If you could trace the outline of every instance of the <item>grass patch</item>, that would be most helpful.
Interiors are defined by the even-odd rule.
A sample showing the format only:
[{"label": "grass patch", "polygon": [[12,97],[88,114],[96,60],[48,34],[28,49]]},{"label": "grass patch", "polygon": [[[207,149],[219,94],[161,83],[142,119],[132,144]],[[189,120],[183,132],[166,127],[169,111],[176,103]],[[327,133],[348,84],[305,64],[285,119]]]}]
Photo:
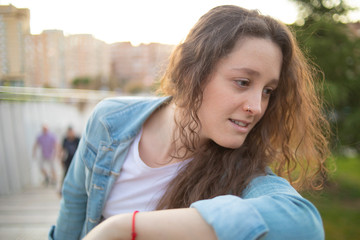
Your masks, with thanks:
[{"label": "grass patch", "polygon": [[327,240],[350,239],[357,239],[360,235],[360,158],[335,157],[336,171],[329,176],[329,181],[325,187],[321,192],[314,195],[303,193],[304,197],[310,200],[318,209],[323,219],[326,237]]}]

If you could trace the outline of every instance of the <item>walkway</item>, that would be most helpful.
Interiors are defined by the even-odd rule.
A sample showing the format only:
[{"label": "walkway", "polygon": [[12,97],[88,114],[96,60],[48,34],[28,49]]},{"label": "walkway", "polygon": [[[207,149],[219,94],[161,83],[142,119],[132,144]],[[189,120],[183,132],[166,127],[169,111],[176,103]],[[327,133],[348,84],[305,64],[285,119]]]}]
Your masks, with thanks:
[{"label": "walkway", "polygon": [[38,188],[24,191],[23,193],[1,196],[0,197],[0,239],[7,240],[44,240],[48,239],[47,236],[50,226],[55,224],[59,208],[59,203],[60,199],[56,192],[56,190],[52,188]]}]

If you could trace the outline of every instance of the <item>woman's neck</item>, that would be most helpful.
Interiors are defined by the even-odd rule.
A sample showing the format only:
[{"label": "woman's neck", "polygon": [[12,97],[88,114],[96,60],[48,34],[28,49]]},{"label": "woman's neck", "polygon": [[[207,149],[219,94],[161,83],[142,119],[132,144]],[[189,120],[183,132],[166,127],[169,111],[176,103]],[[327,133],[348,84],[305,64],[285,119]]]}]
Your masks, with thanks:
[{"label": "woman's neck", "polygon": [[144,163],[151,167],[159,167],[177,162],[179,160],[172,157],[176,151],[173,134],[175,127],[174,117],[175,113],[175,104],[169,102],[169,104],[162,106],[151,115],[144,124],[141,138],[139,144],[139,152],[140,156]]}]

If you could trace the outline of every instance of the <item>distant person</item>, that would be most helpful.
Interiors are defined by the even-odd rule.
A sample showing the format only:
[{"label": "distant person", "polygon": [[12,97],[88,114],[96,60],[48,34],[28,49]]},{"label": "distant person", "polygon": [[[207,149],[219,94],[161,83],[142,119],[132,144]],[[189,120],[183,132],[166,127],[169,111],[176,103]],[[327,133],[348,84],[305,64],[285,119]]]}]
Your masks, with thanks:
[{"label": "distant person", "polygon": [[33,155],[34,159],[36,156],[36,152],[38,147],[40,147],[41,151],[40,164],[40,169],[42,174],[44,178],[44,183],[47,185],[51,184],[52,185],[56,185],[55,157],[57,148],[57,140],[54,134],[49,131],[47,125],[43,125],[42,128],[42,132],[37,138],[35,143],[33,147]]},{"label": "distant person", "polygon": [[60,153],[60,158],[62,161],[62,163],[64,174],[63,176],[65,177],[73,157],[77,149],[80,139],[78,136],[76,136],[74,131],[72,127],[68,127],[66,135],[64,139],[63,138],[62,147]]}]

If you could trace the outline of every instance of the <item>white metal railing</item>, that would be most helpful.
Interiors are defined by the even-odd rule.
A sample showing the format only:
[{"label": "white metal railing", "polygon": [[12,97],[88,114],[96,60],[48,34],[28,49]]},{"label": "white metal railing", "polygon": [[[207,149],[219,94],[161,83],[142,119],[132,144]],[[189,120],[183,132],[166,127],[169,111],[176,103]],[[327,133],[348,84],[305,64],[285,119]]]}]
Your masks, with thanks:
[{"label": "white metal railing", "polygon": [[74,101],[97,102],[102,99],[109,97],[120,95],[121,94],[113,91],[90,90],[78,89],[47,88],[21,87],[16,87],[0,86],[0,100],[9,100],[24,101],[28,100],[53,101],[51,100],[61,101],[65,100],[66,101],[70,99]]}]

